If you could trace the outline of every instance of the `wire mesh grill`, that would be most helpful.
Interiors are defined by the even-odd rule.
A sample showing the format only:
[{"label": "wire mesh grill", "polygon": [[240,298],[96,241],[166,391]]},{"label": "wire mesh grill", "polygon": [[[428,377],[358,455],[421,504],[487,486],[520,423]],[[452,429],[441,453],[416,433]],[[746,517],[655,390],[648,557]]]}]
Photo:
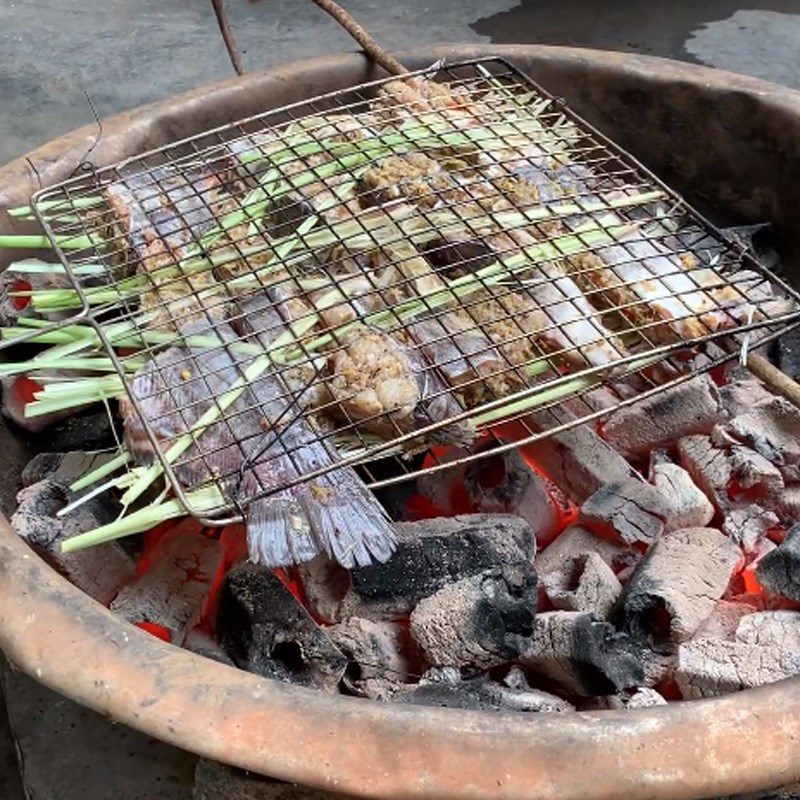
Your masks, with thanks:
[{"label": "wire mesh grill", "polygon": [[[800,320],[798,297],[634,160],[507,62],[491,58],[372,83],[259,115],[63,183],[36,195],[34,206],[75,287],[64,305],[93,324],[113,364],[111,393],[121,394],[127,445],[138,461],[154,459],[188,512],[221,523],[241,516],[254,500],[357,464],[366,483],[376,488],[448,466],[418,455],[436,441],[460,444],[466,461],[553,433],[542,413],[568,401],[570,419],[555,426],[558,431],[610,411],[591,404],[599,388],[619,406],[676,384],[735,355],[745,335],[761,340]],[[88,267],[99,262],[108,266],[102,281],[85,281]],[[197,504],[195,490],[210,485],[218,490],[214,500]]]}]

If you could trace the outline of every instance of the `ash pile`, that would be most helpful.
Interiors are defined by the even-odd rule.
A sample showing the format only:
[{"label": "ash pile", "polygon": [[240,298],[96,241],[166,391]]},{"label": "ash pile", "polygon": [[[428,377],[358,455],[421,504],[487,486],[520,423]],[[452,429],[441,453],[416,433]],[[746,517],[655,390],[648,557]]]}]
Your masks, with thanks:
[{"label": "ash pile", "polygon": [[[568,712],[576,709],[631,708],[726,694],[800,673],[800,411],[740,367],[732,366],[685,382],[585,425],[483,460],[424,475],[415,485],[392,489],[382,500],[394,511],[397,551],[387,562],[348,570],[323,557],[292,568],[273,569],[247,562],[244,528],[205,529],[193,519],[161,524],[144,535],[64,555],[59,545],[75,533],[113,518],[118,511],[103,493],[70,511],[76,477],[96,467],[102,456],[76,450],[38,455],[24,471],[13,528],[72,582],[146,633],[264,677],[381,701],[524,712]],[[570,404],[531,417],[543,430],[583,411]],[[605,387],[579,401],[600,409],[618,402]]]}]

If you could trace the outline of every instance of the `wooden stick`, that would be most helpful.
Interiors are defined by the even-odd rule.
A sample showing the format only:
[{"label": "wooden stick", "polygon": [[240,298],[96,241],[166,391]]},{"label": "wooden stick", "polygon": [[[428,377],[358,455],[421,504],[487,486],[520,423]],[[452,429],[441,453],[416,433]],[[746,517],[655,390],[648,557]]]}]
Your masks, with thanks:
[{"label": "wooden stick", "polygon": [[233,32],[230,25],[224,5],[224,0],[211,0],[216,19],[232,65],[238,76],[244,74],[244,70],[238,50]]},{"label": "wooden stick", "polygon": [[770,363],[766,358],[758,354],[750,353],[747,358],[747,367],[754,375],[760,379],[774,392],[784,397],[800,409],[800,384]]},{"label": "wooden stick", "polygon": [[396,75],[401,75],[409,72],[400,62],[381,48],[369,33],[362,27],[358,21],[333,0],[312,0],[316,4],[330,15],[358,42],[369,57],[389,72]]}]

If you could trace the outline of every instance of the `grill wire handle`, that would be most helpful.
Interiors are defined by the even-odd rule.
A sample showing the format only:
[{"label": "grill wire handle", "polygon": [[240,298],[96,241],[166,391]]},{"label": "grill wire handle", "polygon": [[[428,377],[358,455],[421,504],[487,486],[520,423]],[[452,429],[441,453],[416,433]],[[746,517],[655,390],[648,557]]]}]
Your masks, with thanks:
[{"label": "grill wire handle", "polygon": [[[370,58],[385,69],[391,74],[401,75],[409,72],[400,62],[382,48],[365,28],[348,12],[334,0],[313,0],[313,2],[336,20],[358,43]],[[234,35],[228,19],[223,0],[212,0],[212,4],[220,31],[233,67],[238,76],[244,74],[244,69]],[[262,0],[247,0],[252,4]]]}]

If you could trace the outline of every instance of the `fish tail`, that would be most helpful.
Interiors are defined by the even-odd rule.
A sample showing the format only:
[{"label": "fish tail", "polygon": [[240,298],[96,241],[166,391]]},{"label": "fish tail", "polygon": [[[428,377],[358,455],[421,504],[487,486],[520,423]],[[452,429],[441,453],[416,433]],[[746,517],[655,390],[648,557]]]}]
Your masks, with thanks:
[{"label": "fish tail", "polygon": [[[252,561],[273,567],[308,561],[323,552],[345,567],[367,566],[374,561],[385,562],[395,550],[395,536],[388,516],[371,491],[351,468],[339,468],[311,480],[255,500],[250,504],[247,517],[249,552]],[[331,462],[332,456],[321,442],[311,442],[293,451],[289,470],[289,456],[281,456],[286,472],[302,475],[314,471]]]}]

